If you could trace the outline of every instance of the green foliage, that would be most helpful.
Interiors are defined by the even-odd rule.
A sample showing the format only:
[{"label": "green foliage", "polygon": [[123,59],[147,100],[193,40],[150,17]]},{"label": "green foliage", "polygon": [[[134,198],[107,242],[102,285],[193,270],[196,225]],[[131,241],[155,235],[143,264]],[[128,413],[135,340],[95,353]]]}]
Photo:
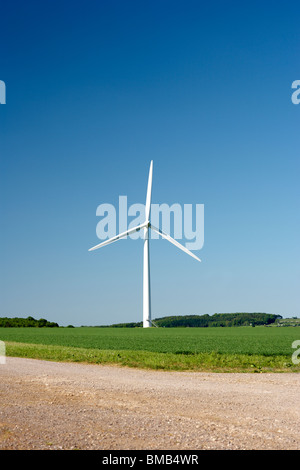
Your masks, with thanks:
[{"label": "green foliage", "polygon": [[[216,313],[211,316],[207,314],[202,315],[170,316],[159,318],[154,320],[155,324],[159,327],[173,328],[176,327],[222,327],[248,326],[267,325],[274,323],[278,319],[283,318],[279,315],[276,315],[264,313]],[[139,322],[140,323],[124,323],[112,325],[112,327],[119,328],[126,328],[141,327],[143,323]]]},{"label": "green foliage", "polygon": [[128,323],[122,323],[116,324],[109,326],[101,326],[101,328],[111,328],[109,327],[118,328],[133,328],[142,327],[143,325],[143,323],[141,322],[136,322],[138,323],[132,322]]},{"label": "green foliage", "polygon": [[284,328],[259,326],[258,327],[206,328],[107,328],[84,327],[64,328],[0,328],[0,339],[6,343],[6,355],[54,360],[80,362],[109,363],[137,367],[150,367],[155,369],[178,370],[201,370],[236,371],[240,370],[256,372],[269,371],[291,371],[300,372],[300,365],[292,364],[293,342],[299,339],[298,329],[291,327]]},{"label": "green foliage", "polygon": [[0,318],[0,327],[8,328],[11,327],[40,327],[38,328],[45,327],[59,327],[59,325],[58,324],[54,322],[50,322],[43,318],[37,320],[30,316],[26,318],[13,317],[15,318],[1,317]]},{"label": "green foliage", "polygon": [[238,327],[224,328],[220,327],[208,328],[104,328],[86,327],[64,328],[0,328],[0,340],[10,342],[66,346],[64,347],[92,348],[104,350],[123,350],[150,351],[162,353],[171,353],[183,355],[215,351],[222,354],[255,354],[268,356],[281,355],[291,356],[293,352],[292,342],[299,339],[298,328],[288,327],[284,328],[276,327],[256,326],[258,327]]},{"label": "green foliage", "polygon": [[280,355],[274,356],[222,353],[216,351],[195,353],[180,352],[172,353],[163,353],[148,351],[126,350],[84,349],[86,348],[60,346],[56,345],[30,344],[10,342],[6,344],[7,355],[12,356],[32,358],[55,361],[74,362],[80,362],[98,364],[115,364],[120,366],[144,368],[148,369],[186,371],[184,370],[197,371],[228,372],[250,372],[254,373],[273,372],[299,372],[299,365],[294,365],[291,361],[290,356],[284,356]]}]

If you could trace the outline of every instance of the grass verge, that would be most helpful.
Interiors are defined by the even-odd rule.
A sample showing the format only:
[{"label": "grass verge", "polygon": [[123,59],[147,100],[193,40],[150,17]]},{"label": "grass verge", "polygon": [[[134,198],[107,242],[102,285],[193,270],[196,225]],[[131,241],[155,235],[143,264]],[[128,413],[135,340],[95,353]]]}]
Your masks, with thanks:
[{"label": "grass verge", "polygon": [[6,342],[6,356],[12,356],[62,362],[75,362],[97,364],[115,365],[147,369],[175,371],[236,372],[300,372],[300,366],[292,364],[291,357],[279,355],[275,356],[252,355],[242,354],[222,354],[214,351],[209,353],[197,353],[193,354],[189,353],[161,353],[145,351],[113,350],[105,350],[85,348],[80,348],[51,345],[34,344],[11,342]]}]

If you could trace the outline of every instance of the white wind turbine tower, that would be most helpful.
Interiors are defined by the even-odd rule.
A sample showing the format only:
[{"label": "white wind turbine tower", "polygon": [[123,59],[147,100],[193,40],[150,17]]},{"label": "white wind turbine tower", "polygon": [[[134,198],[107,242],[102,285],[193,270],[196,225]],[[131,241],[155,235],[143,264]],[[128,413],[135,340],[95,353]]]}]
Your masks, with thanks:
[{"label": "white wind turbine tower", "polygon": [[144,240],[143,263],[143,327],[146,328],[152,326],[151,315],[150,281],[149,245],[149,234],[151,229],[158,233],[161,236],[197,260],[202,261],[190,251],[171,237],[171,236],[163,232],[159,229],[153,226],[150,222],[151,196],[152,186],[153,165],[153,161],[151,161],[150,166],[146,199],[145,214],[145,222],[139,225],[113,237],[89,249],[89,251],[92,251],[116,241],[142,229],[144,230]]}]

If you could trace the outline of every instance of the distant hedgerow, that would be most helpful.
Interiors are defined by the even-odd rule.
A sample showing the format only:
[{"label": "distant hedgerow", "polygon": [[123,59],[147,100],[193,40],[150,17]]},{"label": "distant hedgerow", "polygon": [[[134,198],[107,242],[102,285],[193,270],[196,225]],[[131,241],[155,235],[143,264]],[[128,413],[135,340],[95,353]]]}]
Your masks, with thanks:
[{"label": "distant hedgerow", "polygon": [[26,318],[15,317],[13,318],[4,317],[0,317],[0,327],[37,327],[41,328],[42,327],[59,327],[59,325],[58,324],[54,322],[50,322],[43,318],[42,318],[38,320],[34,318],[30,316]]}]

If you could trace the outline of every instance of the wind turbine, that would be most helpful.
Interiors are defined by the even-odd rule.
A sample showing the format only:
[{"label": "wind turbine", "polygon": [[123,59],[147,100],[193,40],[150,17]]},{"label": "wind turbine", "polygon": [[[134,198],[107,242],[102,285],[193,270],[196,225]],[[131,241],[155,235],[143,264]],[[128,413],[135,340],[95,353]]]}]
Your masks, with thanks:
[{"label": "wind turbine", "polygon": [[153,226],[150,222],[151,196],[152,188],[153,161],[151,161],[150,166],[148,181],[145,210],[145,222],[139,225],[113,237],[89,249],[89,251],[92,251],[114,242],[124,237],[140,230],[144,230],[143,264],[143,327],[146,328],[152,326],[151,315],[150,279],[149,247],[149,234],[151,229],[186,253],[199,261],[202,261],[190,251],[170,236],[159,229]]}]

